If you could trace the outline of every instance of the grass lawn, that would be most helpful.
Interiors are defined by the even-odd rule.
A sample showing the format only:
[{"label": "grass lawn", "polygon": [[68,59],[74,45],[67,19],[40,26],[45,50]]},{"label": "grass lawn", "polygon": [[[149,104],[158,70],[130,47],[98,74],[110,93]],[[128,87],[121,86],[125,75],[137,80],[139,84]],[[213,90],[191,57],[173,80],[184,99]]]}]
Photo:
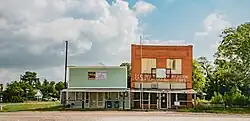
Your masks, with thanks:
[{"label": "grass lawn", "polygon": [[7,112],[24,111],[56,111],[63,110],[63,108],[60,104],[60,102],[56,102],[58,101],[54,102],[35,102],[19,103],[10,103],[2,104],[3,108],[2,112]]},{"label": "grass lawn", "polygon": [[205,109],[201,110],[203,109],[197,109],[192,108],[188,109],[180,109],[177,111],[182,112],[196,112],[211,113],[218,113],[231,114],[229,113],[238,114],[250,114],[250,109],[248,108],[229,108],[227,109],[221,108]]}]

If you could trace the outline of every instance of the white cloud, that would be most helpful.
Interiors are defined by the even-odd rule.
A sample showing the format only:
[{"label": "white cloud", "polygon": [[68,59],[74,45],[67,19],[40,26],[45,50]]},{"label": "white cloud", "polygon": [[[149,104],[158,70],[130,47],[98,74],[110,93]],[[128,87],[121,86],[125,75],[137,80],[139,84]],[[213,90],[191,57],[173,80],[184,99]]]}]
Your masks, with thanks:
[{"label": "white cloud", "polygon": [[1,44],[0,59],[0,66],[6,69],[1,71],[0,80],[8,80],[15,75],[19,75],[28,70],[38,72],[40,76],[55,80],[63,80],[64,48],[65,39],[69,41],[69,65],[95,65],[99,63],[103,63],[106,65],[114,65],[124,61],[130,61],[130,43],[138,43],[140,27],[138,25],[138,13],[147,13],[152,11],[156,7],[144,1],[139,1],[136,3],[137,7],[136,11],[128,7],[128,3],[126,1],[118,0],[111,5],[105,0],[29,0],[23,1],[9,0],[7,1],[0,1],[0,40]]},{"label": "white cloud", "polygon": [[162,40],[143,40],[142,44],[143,42],[143,45],[190,45],[188,42],[187,44],[185,40],[164,40],[166,41]]},{"label": "white cloud", "polygon": [[156,7],[153,5],[144,1],[141,0],[137,2],[134,7],[135,7],[137,13],[140,14],[151,13]]},{"label": "white cloud", "polygon": [[194,46],[194,54],[196,57],[199,56],[205,56],[209,58],[210,59],[212,59],[213,54],[216,52],[217,46],[219,43],[221,39],[219,36],[221,33],[223,29],[227,28],[232,26],[229,21],[226,20],[226,16],[221,14],[216,13],[212,13],[205,18],[202,24],[203,26],[203,31],[200,32],[196,32],[194,36],[194,42],[193,40]]}]

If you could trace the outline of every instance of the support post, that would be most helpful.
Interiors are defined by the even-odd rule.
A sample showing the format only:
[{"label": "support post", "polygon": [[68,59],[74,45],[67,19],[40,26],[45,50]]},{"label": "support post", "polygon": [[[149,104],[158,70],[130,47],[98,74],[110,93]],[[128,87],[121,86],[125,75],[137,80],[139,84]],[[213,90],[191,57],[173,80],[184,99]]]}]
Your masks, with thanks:
[{"label": "support post", "polygon": [[194,107],[196,107],[196,94],[194,94]]},{"label": "support post", "polygon": [[169,94],[168,91],[166,96],[167,98],[167,110],[169,106]]},{"label": "support post", "polygon": [[[176,92],[175,94],[175,100],[177,103],[178,100],[178,96]],[[178,110],[178,106],[175,105],[176,109],[177,110]]]},{"label": "support post", "polygon": [[149,91],[148,100],[148,109],[150,109],[150,104],[151,106],[150,102],[151,100],[150,99],[150,95],[151,93]]},{"label": "support post", "polygon": [[124,102],[125,98],[125,92],[123,92],[123,111],[125,108],[125,100]]},{"label": "support post", "polygon": [[68,41],[66,41],[66,45],[65,56],[65,72],[64,77],[65,75],[64,82],[64,88],[67,89],[67,70],[68,56]]},{"label": "support post", "polygon": [[67,106],[68,103],[68,90],[66,90],[66,99],[65,100]]}]

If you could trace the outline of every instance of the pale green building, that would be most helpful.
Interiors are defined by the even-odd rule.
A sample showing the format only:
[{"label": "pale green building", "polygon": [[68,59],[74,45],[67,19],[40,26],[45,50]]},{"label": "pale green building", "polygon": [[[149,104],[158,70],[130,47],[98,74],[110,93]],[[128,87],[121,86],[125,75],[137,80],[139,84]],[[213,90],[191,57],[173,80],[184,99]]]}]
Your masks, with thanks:
[{"label": "pale green building", "polygon": [[69,66],[68,69],[68,88],[63,90],[61,93],[61,102],[72,108],[101,108],[130,109],[130,90],[127,86],[127,68],[118,66],[88,66],[84,67],[78,66]]}]

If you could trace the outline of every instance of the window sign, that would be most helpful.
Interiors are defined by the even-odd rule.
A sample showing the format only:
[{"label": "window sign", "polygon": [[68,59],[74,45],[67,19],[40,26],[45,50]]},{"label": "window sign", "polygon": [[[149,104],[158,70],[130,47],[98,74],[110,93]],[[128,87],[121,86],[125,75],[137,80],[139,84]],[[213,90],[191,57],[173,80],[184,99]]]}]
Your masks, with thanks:
[{"label": "window sign", "polygon": [[88,72],[88,80],[95,80],[96,74],[96,72]]},{"label": "window sign", "polygon": [[89,71],[88,74],[88,80],[106,80],[107,78],[107,71]]},{"label": "window sign", "polygon": [[156,69],[156,78],[166,78],[166,69],[162,68],[160,69]]},{"label": "window sign", "polygon": [[107,78],[107,71],[97,71],[96,74],[96,80],[106,80]]}]

